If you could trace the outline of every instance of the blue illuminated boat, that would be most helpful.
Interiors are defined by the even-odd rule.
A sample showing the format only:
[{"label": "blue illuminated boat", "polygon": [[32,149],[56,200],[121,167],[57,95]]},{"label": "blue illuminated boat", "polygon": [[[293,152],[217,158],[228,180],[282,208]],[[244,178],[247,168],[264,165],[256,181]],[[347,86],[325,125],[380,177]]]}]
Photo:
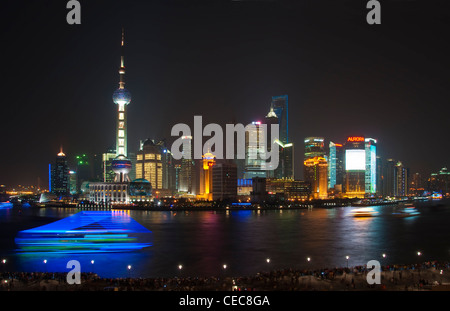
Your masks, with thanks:
[{"label": "blue illuminated boat", "polygon": [[408,217],[420,215],[420,213],[413,204],[406,204],[404,207],[397,211],[392,214],[396,216],[397,217]]},{"label": "blue illuminated boat", "polygon": [[38,227],[22,231],[20,231],[15,239],[17,245],[21,251],[32,252],[86,253],[99,252],[122,252],[138,250],[152,245],[152,232],[150,231],[130,217],[126,212],[118,211],[83,211],[66,218]]}]

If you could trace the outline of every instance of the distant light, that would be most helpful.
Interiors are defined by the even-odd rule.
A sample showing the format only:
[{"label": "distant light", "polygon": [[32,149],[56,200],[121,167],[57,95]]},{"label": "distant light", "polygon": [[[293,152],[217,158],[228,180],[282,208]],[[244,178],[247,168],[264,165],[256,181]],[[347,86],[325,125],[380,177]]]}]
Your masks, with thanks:
[{"label": "distant light", "polygon": [[132,266],[130,265],[127,266],[128,270],[130,270]]},{"label": "distant light", "polygon": [[227,267],[227,265],[225,263],[223,266],[223,269],[226,269]]},{"label": "distant light", "polygon": [[45,260],[44,258],[43,263],[46,264],[47,262],[46,258]]},{"label": "distant light", "polygon": [[348,256],[346,256],[347,261],[350,257]]},{"label": "distant light", "polygon": [[418,253],[417,251],[417,255],[420,256],[423,254],[419,251]]},{"label": "distant light", "polygon": [[270,258],[267,258],[266,261],[268,263],[270,263]]},{"label": "distant light", "polygon": [[182,265],[178,265],[178,269],[180,270],[184,267]]},{"label": "distant light", "polygon": [[386,256],[386,254],[382,254],[382,257],[385,258]]},{"label": "distant light", "polygon": [[312,260],[311,259],[309,256],[307,259],[308,262]]},{"label": "distant light", "polygon": [[91,260],[91,264],[94,264],[94,260]]}]

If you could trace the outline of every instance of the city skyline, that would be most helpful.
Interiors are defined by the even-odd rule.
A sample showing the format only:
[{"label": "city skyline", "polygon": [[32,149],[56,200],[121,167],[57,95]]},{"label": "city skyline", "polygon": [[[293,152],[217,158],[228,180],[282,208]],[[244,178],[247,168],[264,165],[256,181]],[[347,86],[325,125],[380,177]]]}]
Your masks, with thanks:
[{"label": "city skyline", "polygon": [[[346,3],[335,7],[344,16],[341,20],[327,14],[328,22],[313,20],[318,8],[300,4],[289,7],[278,3],[243,3],[172,6],[157,2],[150,4],[132,4],[127,14],[119,15],[117,2],[104,9],[112,15],[96,22],[94,16],[100,13],[100,7],[83,5],[83,23],[77,28],[66,25],[56,17],[65,11],[53,6],[28,21],[33,5],[26,9],[20,8],[23,18],[21,26],[7,17],[6,40],[9,44],[7,53],[14,61],[6,65],[6,73],[11,79],[1,84],[7,101],[13,104],[5,107],[8,118],[1,125],[8,135],[9,152],[2,154],[2,185],[36,184],[39,177],[44,185],[48,166],[62,144],[68,157],[81,153],[103,153],[114,144],[113,129],[114,111],[111,102],[111,94],[117,81],[117,66],[120,54],[117,42],[123,25],[127,34],[127,81],[133,94],[133,104],[128,112],[130,117],[128,147],[131,152],[139,151],[139,140],[170,138],[170,127],[179,122],[191,123],[194,115],[201,115],[209,122],[223,123],[246,122],[265,118],[273,96],[289,94],[289,138],[295,145],[295,163],[301,163],[304,137],[323,136],[327,141],[340,142],[343,138],[354,135],[377,138],[383,157],[401,160],[414,172],[418,171],[426,175],[448,165],[448,146],[444,144],[448,128],[445,123],[445,116],[448,112],[445,69],[447,47],[424,37],[427,30],[444,31],[431,16],[411,24],[419,9],[414,3],[403,8],[408,14],[389,19],[401,7],[386,5],[388,12],[379,31],[388,36],[383,38],[364,23],[365,9]],[[142,17],[141,6],[154,9],[147,11],[155,19],[132,21],[134,15]],[[27,29],[27,25],[40,19],[50,17],[45,25],[39,24],[38,30]],[[415,36],[419,36],[435,48],[413,46]],[[350,44],[327,54],[322,48],[330,48],[341,40]],[[315,26],[309,35],[299,31],[307,21]],[[203,29],[202,22],[211,22],[212,16],[219,19],[208,29]],[[27,46],[30,50],[26,59],[23,51],[16,55],[11,55]],[[315,13],[299,22],[294,14],[304,17],[305,12]],[[296,165],[295,177],[302,176],[302,165]],[[195,19],[183,30],[177,28],[191,18]],[[27,85],[27,92],[16,92],[20,85]],[[429,20],[434,21],[429,28],[419,29]],[[37,30],[46,32],[35,42]],[[409,29],[401,39],[394,36]],[[22,36],[33,40],[26,42],[18,41]],[[335,31],[327,27],[338,21]],[[160,16],[179,23],[171,24]],[[29,69],[40,74],[27,74]],[[353,29],[359,22],[362,29]],[[430,155],[429,146],[436,152]],[[319,38],[332,40],[324,43]],[[52,41],[61,36],[59,43]],[[183,40],[182,34],[191,36]],[[21,105],[20,114],[15,108]]]}]

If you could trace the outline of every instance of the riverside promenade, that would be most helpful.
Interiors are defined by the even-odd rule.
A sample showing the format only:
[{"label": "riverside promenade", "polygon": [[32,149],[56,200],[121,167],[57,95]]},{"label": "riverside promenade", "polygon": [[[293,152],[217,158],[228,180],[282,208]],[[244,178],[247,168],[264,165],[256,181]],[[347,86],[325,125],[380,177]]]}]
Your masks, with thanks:
[{"label": "riverside promenade", "polygon": [[66,273],[52,273],[2,272],[1,277],[1,283],[0,290],[7,291],[445,291],[450,290],[450,263],[446,262],[429,261],[419,264],[382,266],[381,284],[368,285],[366,278],[368,271],[365,266],[310,270],[302,270],[284,269],[258,273],[252,276],[230,277],[182,277],[160,278],[103,278],[91,273],[81,273],[81,284],[69,285],[66,281]]}]

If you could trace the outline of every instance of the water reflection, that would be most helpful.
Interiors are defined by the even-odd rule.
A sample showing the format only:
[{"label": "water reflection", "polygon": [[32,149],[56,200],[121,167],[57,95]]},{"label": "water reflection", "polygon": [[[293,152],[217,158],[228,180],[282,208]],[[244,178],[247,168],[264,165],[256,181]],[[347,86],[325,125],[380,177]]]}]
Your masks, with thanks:
[{"label": "water reflection", "polygon": [[[223,275],[247,275],[274,268],[317,268],[343,266],[348,262],[350,266],[364,264],[373,259],[380,260],[381,264],[398,263],[410,263],[418,260],[417,251],[422,251],[421,260],[444,258],[448,260],[449,252],[447,241],[450,237],[447,225],[450,220],[450,206],[432,207],[427,206],[419,207],[421,214],[414,217],[398,218],[393,215],[394,206],[374,206],[378,217],[358,218],[350,217],[351,207],[327,209],[293,210],[224,211],[220,212],[199,211],[195,212],[128,211],[128,215],[153,232],[153,247],[130,253],[88,254],[9,254],[14,247],[14,238],[18,231],[52,222],[76,213],[77,209],[27,209],[20,214],[14,209],[0,211],[0,255],[5,257],[8,252],[8,265],[18,271],[41,271],[57,269],[61,271],[67,271],[65,264],[72,259],[80,260],[83,272],[93,270],[103,276],[125,277],[129,274],[142,277],[188,275],[200,276]],[[222,269],[225,263],[228,269]],[[47,265],[42,263],[47,258]],[[127,270],[129,264],[133,269]]]}]

